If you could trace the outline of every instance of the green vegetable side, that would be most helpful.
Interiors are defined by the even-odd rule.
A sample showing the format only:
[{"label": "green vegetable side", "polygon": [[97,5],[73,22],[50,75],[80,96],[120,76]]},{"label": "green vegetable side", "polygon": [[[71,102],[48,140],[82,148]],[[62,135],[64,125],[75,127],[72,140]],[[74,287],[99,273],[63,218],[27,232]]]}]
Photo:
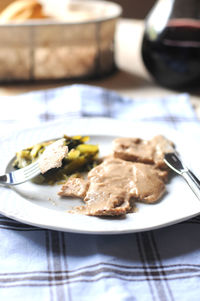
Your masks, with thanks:
[{"label": "green vegetable side", "polygon": [[[70,177],[80,177],[81,173],[88,171],[98,164],[98,157],[99,149],[98,145],[86,144],[89,140],[88,136],[71,136],[64,135],[65,143],[68,147],[68,152],[67,156],[63,160],[62,167],[50,170],[44,174],[41,174],[33,179],[33,183],[43,184],[41,183],[52,185],[56,183],[60,184],[67,180]],[[16,158],[13,164],[14,168],[19,169],[24,167],[30,164],[39,158],[39,157],[44,151],[47,146],[56,141],[54,139],[50,141],[36,144],[31,147],[22,150],[16,153]]]}]

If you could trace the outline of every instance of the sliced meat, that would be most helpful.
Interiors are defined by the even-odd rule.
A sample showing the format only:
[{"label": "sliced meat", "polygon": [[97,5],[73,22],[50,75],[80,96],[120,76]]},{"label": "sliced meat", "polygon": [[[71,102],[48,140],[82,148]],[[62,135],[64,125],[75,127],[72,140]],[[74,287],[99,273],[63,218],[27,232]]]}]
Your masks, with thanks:
[{"label": "sliced meat", "polygon": [[[90,171],[88,175],[89,186],[84,198],[85,206],[75,207],[75,212],[82,213],[82,214],[98,216],[107,215],[113,216],[114,215],[122,215],[134,211],[135,205],[135,201],[141,201],[147,203],[152,203],[158,201],[165,191],[165,186],[164,181],[167,173],[158,170],[153,166],[141,163],[134,163],[116,158],[108,158],[102,163]],[[80,189],[74,186],[73,190]],[[71,186],[69,191],[72,191]]]},{"label": "sliced meat", "polygon": [[48,146],[40,157],[39,160],[39,165],[41,173],[43,174],[49,170],[53,168],[57,168],[61,167],[62,163],[62,161],[67,154],[68,152],[68,148],[65,144],[65,139],[63,138],[54,142]]},{"label": "sliced meat", "polygon": [[158,201],[163,195],[165,191],[165,185],[164,180],[165,182],[167,173],[159,170],[160,169],[157,169],[153,166],[141,163],[134,163],[133,166],[133,184],[132,188],[130,192],[135,199],[140,202],[149,203],[154,203]]},{"label": "sliced meat", "polygon": [[78,207],[75,208],[76,212],[88,215],[99,216],[114,216],[123,215],[127,213],[128,212],[130,212],[133,206],[131,206],[130,197],[125,193],[127,192],[118,190],[111,192],[110,189],[105,189],[108,188],[106,184],[96,183],[91,183],[84,199],[85,205]]},{"label": "sliced meat", "polygon": [[88,189],[89,183],[87,180],[80,178],[69,178],[67,182],[63,185],[62,184],[61,190],[57,193],[61,196],[67,196],[80,198],[84,198]]},{"label": "sliced meat", "polygon": [[114,157],[129,161],[135,162],[139,162],[149,164],[155,164],[158,168],[165,169],[166,165],[163,160],[165,152],[169,152],[174,150],[174,146],[172,142],[167,139],[163,136],[159,135],[150,140],[145,140],[138,138],[118,138],[113,141],[113,149]]},{"label": "sliced meat", "polygon": [[153,151],[148,142],[139,138],[118,138],[113,141],[113,147],[114,157],[122,159],[128,161],[139,162],[152,164],[154,163],[153,156]]},{"label": "sliced meat", "polygon": [[166,169],[167,167],[164,161],[164,157],[165,153],[172,152],[175,150],[175,145],[171,141],[167,139],[163,136],[161,135],[157,135],[159,136],[155,136],[151,141],[150,139],[151,146],[154,151],[154,161],[157,167],[162,169]]}]

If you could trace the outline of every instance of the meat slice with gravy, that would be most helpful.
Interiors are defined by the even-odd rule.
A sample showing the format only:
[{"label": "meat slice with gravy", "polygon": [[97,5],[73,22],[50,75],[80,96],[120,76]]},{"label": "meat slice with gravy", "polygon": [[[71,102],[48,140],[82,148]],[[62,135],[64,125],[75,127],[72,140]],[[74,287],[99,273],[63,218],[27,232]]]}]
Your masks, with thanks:
[{"label": "meat slice with gravy", "polygon": [[163,136],[159,135],[150,140],[145,140],[138,138],[118,138],[113,141],[113,153],[114,157],[129,161],[135,162],[139,162],[149,164],[155,164],[155,166],[162,169],[167,169],[166,165],[163,160],[166,152],[174,152],[174,144]]},{"label": "meat slice with gravy", "polygon": [[[81,197],[85,203],[85,205],[75,208],[74,212],[88,215],[101,216],[105,215],[110,216],[119,215],[123,215],[129,212],[133,212],[135,208],[135,201],[138,201],[148,203],[153,203],[159,200],[165,191],[165,182],[167,173],[164,171],[160,171],[153,166],[141,163],[134,163],[115,158],[108,158],[102,163],[90,171],[88,175],[88,179],[85,183],[84,187],[88,187],[86,193],[80,194]],[[62,188],[58,195],[67,196],[73,196],[75,186],[69,184],[73,183],[70,181],[65,184],[68,188],[67,190]],[[77,192],[75,196],[79,196]],[[76,190],[79,191],[80,187]]]},{"label": "meat slice with gravy", "polygon": [[82,198],[85,204],[75,208],[71,212],[95,216],[115,216],[123,215],[127,213],[135,211],[135,202],[154,203],[158,201],[166,191],[165,184],[168,178],[168,169],[163,160],[165,153],[174,151],[174,144],[163,136],[156,136],[150,140],[143,140],[139,138],[118,138],[113,141],[113,154],[105,158],[103,162],[91,170],[88,174],[88,179],[69,179],[62,187],[59,193],[60,196],[69,196]]},{"label": "meat slice with gravy", "polygon": [[84,198],[88,189],[89,183],[88,181],[81,178],[69,178],[67,182],[66,183],[62,185],[61,190],[57,193],[61,196],[67,196],[80,198]]}]

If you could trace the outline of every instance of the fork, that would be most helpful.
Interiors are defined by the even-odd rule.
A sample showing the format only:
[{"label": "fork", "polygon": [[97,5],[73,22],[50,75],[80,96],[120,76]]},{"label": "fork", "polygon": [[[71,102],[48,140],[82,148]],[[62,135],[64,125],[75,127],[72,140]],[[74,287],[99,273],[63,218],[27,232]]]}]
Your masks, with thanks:
[{"label": "fork", "polygon": [[[25,182],[33,178],[41,173],[44,173],[49,170],[56,167],[62,166],[57,163],[61,163],[62,159],[65,157],[68,152],[68,148],[65,144],[65,140],[66,139],[62,138],[58,140],[57,140],[51,144],[46,147],[46,148],[38,160],[21,169],[13,171],[10,172],[0,176],[0,185],[8,186],[20,184]],[[51,162],[49,166],[48,161]]]},{"label": "fork", "polygon": [[13,185],[17,185],[25,182],[33,178],[41,173],[41,170],[40,170],[38,161],[36,161],[23,168],[13,171],[10,172],[0,176],[0,185],[8,186]]}]

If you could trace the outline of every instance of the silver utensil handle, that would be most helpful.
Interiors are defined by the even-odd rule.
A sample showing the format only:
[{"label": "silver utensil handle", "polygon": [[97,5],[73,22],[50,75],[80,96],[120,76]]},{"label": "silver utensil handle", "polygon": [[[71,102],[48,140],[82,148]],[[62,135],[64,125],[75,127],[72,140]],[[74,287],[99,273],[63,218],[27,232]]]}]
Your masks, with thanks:
[{"label": "silver utensil handle", "polygon": [[7,174],[0,176],[0,185],[4,185],[3,186],[9,185],[9,179]]},{"label": "silver utensil handle", "polygon": [[198,178],[189,170],[182,172],[182,175],[185,180],[199,200],[200,200],[200,182]]}]

